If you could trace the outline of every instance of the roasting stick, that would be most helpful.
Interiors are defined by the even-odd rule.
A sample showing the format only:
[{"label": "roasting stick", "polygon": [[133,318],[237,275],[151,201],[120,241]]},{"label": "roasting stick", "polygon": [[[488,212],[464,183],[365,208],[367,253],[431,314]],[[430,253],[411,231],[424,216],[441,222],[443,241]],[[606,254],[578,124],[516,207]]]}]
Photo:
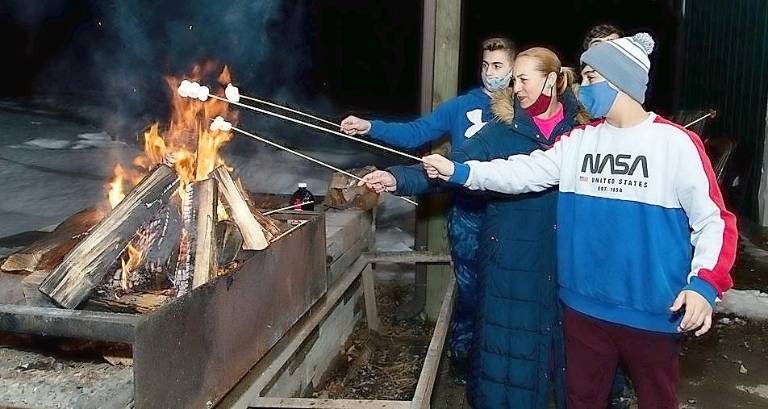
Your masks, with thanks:
[{"label": "roasting stick", "polygon": [[302,220],[300,223],[294,226],[285,232],[274,238],[271,242],[275,242],[294,231],[305,224],[309,223],[309,220]]},{"label": "roasting stick", "polygon": [[271,102],[246,95],[241,95],[238,87],[236,87],[230,83],[227,86],[225,90],[225,95],[228,101],[233,102],[239,102],[241,98],[270,106],[304,116],[321,122],[335,128],[340,128],[340,124],[335,123],[313,115]]},{"label": "roasting stick", "polygon": [[[362,178],[314,158],[281,145],[233,126],[230,128],[232,130],[260,141],[274,147],[288,152],[325,167],[350,177],[356,180],[365,182]],[[418,207],[418,203],[405,197],[394,195],[398,198],[414,205]]]},{"label": "roasting stick", "polygon": [[273,112],[237,102],[215,95],[209,93],[207,96],[211,98],[215,99],[248,109],[275,117],[302,125],[336,135],[384,150],[392,153],[418,161],[423,163],[423,159],[394,149],[359,138],[354,137],[313,124],[279,114]]},{"label": "roasting stick", "polygon": [[338,129],[341,125],[335,123],[313,115],[271,102],[252,97],[245,95],[240,95],[240,98],[252,101],[270,106],[281,109],[316,120],[323,123]]},{"label": "roasting stick", "polygon": [[306,205],[315,203],[313,202],[315,201],[306,201],[308,202],[304,202],[297,204],[291,205],[284,207],[272,210],[262,213],[264,215],[268,215],[287,210],[289,210]]},{"label": "roasting stick", "polygon": [[684,126],[684,128],[688,128],[693,125],[709,117],[714,117],[716,113],[716,111],[712,110],[710,110],[710,112]]}]

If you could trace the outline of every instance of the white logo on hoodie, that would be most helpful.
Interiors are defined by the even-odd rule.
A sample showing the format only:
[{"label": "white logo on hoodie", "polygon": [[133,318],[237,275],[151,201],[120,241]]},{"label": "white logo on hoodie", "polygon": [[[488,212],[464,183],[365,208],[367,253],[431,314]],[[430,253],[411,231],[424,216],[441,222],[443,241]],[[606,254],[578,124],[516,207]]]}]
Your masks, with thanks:
[{"label": "white logo on hoodie", "polygon": [[482,121],[482,109],[476,109],[471,111],[466,112],[467,119],[469,120],[472,125],[466,130],[464,135],[466,138],[470,138],[478,132],[486,123]]}]

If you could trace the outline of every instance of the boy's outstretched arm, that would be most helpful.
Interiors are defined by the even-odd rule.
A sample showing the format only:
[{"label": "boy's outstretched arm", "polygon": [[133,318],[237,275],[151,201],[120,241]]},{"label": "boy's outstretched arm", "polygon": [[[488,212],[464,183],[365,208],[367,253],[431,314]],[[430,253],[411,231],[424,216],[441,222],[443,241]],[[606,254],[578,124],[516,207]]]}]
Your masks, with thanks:
[{"label": "boy's outstretched arm", "polygon": [[546,151],[537,150],[528,155],[518,155],[512,156],[507,159],[497,159],[489,162],[469,161],[465,163],[453,162],[439,155],[430,155],[423,158],[427,175],[431,178],[438,178],[452,183],[461,184],[473,190],[486,190],[509,194],[513,194],[542,191],[559,183],[562,152],[562,140],[555,143],[552,148]]}]

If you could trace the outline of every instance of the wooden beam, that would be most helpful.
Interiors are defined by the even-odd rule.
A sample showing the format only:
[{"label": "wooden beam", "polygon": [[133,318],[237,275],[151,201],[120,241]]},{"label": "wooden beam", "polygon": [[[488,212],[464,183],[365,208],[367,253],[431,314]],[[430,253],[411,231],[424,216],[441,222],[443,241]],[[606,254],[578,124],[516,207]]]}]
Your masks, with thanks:
[{"label": "wooden beam", "polygon": [[93,228],[89,236],[75,246],[64,259],[42,283],[39,289],[61,306],[67,308],[76,308],[102,280],[111,265],[116,261],[138,229],[156,210],[157,206],[163,205],[175,191],[178,180],[176,173],[168,166],[161,165],[148,175],[102,220]]},{"label": "wooden beam", "polygon": [[329,399],[295,398],[271,398],[264,397],[254,399],[248,408],[279,408],[302,409],[406,409],[410,407],[410,401],[370,400]]},{"label": "wooden beam", "polygon": [[282,369],[314,331],[332,311],[339,300],[360,275],[363,270],[367,265],[367,261],[363,257],[359,257],[338,280],[333,288],[329,290],[325,297],[316,304],[309,313],[308,319],[294,327],[296,331],[290,341],[278,355],[264,368],[260,372],[259,379],[250,386],[248,390],[255,390],[262,394],[272,380],[277,377]]},{"label": "wooden beam", "polygon": [[445,253],[425,251],[390,251],[386,252],[375,252],[363,253],[370,263],[414,263],[437,264],[444,264],[451,263],[452,260],[450,255]]},{"label": "wooden beam", "polygon": [[124,314],[88,311],[82,310],[67,310],[55,308],[9,305],[0,305],[0,331],[27,334],[55,336],[117,342],[133,343],[135,330],[142,317],[134,314]]},{"label": "wooden beam", "polygon": [[411,406],[410,409],[428,409],[431,404],[431,396],[437,377],[438,369],[441,358],[453,311],[456,282],[454,278],[450,277],[448,286],[445,293],[440,311],[427,352]]},{"label": "wooden beam", "polygon": [[232,219],[237,225],[243,237],[243,248],[247,250],[264,250],[269,244],[265,236],[264,230],[257,220],[249,206],[246,198],[243,193],[237,186],[226,168],[222,166],[211,172],[210,176],[218,181],[218,187],[228,207],[229,212]]},{"label": "wooden beam", "polygon": [[362,272],[363,285],[363,289],[366,311],[366,317],[369,329],[378,333],[381,333],[381,323],[378,312],[376,301],[375,281],[374,270],[369,263]]}]

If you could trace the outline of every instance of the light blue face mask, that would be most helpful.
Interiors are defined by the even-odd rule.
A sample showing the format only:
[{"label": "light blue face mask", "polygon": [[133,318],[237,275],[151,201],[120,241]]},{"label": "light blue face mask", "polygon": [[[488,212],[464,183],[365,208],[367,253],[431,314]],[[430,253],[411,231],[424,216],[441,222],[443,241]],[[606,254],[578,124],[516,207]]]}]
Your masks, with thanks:
[{"label": "light blue face mask", "polygon": [[511,68],[510,70],[505,76],[501,77],[496,76],[488,77],[484,70],[481,75],[483,84],[486,89],[491,92],[496,92],[508,88],[511,80],[512,74]]},{"label": "light blue face mask", "polygon": [[588,85],[582,85],[579,89],[578,98],[592,117],[597,118],[604,118],[610,110],[618,95],[618,91],[610,85],[608,81],[602,81],[597,83]]}]

